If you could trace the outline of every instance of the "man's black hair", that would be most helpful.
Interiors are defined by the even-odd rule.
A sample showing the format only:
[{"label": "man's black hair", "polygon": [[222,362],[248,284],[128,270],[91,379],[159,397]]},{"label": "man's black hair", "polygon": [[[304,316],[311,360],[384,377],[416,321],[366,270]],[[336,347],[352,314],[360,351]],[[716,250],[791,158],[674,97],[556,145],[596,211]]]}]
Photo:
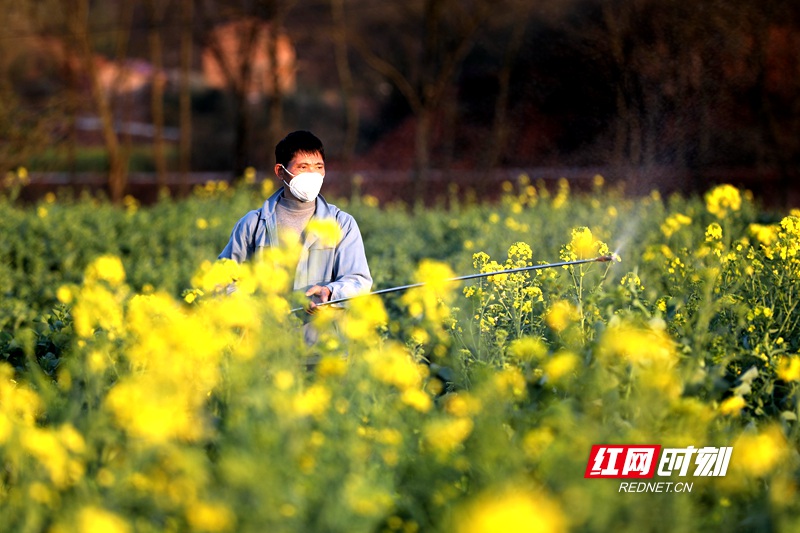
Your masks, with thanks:
[{"label": "man's black hair", "polygon": [[290,133],[277,144],[275,150],[276,163],[287,166],[298,152],[313,153],[319,152],[324,162],[325,159],[324,147],[320,139],[310,132],[306,131],[297,131]]}]

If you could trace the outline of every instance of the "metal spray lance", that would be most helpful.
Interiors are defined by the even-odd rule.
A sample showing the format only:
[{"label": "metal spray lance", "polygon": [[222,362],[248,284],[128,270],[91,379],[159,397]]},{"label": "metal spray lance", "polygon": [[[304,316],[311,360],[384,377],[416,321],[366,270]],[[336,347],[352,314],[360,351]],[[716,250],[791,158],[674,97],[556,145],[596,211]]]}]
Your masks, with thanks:
[{"label": "metal spray lance", "polygon": [[[456,277],[445,280],[447,282],[453,282],[506,274],[511,274],[526,271],[530,271],[599,262],[610,262],[615,260],[619,260],[617,254],[611,254],[588,259],[583,259],[563,262],[542,264],[497,271],[492,272],[478,273]],[[316,304],[317,307],[332,305],[345,302],[354,299],[374,295],[379,295],[403,291],[424,286],[426,282],[417,283],[387,288],[354,296],[332,300]],[[304,310],[304,307],[295,308],[290,311],[292,313]]]}]

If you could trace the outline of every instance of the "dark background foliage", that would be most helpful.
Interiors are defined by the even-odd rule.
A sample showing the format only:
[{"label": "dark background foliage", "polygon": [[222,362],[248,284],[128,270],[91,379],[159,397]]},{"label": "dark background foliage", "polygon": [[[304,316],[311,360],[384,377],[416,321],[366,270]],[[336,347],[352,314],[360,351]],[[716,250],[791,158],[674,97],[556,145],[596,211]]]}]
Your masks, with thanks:
[{"label": "dark background foliage", "polygon": [[[800,151],[797,132],[800,118],[800,8],[792,1],[544,0],[537,1],[433,0],[381,3],[363,0],[207,0],[133,1],[48,0],[44,2],[4,2],[8,19],[0,33],[0,167],[10,170],[21,164],[35,171],[107,171],[109,193],[117,202],[130,189],[129,171],[151,172],[159,186],[171,183],[170,173],[217,172],[238,180],[249,165],[269,173],[275,141],[292,129],[311,129],[325,139],[332,168],[346,176],[365,172],[391,196],[439,194],[442,182],[497,183],[509,169],[526,169],[541,178],[604,176],[625,183],[631,192],[702,189],[722,180],[748,186],[769,200],[794,203]],[[225,68],[214,84],[202,67],[208,59]],[[130,71],[139,73],[139,86],[126,88]],[[227,25],[235,30],[227,35],[217,31]],[[98,78],[104,90],[93,89]]]}]

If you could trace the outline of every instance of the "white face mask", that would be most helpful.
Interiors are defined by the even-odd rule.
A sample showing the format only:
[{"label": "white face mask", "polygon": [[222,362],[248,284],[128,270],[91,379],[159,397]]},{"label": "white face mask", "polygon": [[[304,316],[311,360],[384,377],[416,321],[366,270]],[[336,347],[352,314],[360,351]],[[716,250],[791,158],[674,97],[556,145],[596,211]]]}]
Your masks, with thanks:
[{"label": "white face mask", "polygon": [[288,171],[285,166],[281,165],[286,172],[294,178],[288,184],[284,179],[284,182],[294,196],[303,202],[310,202],[316,199],[320,191],[324,176],[316,172],[306,172],[295,175]]}]

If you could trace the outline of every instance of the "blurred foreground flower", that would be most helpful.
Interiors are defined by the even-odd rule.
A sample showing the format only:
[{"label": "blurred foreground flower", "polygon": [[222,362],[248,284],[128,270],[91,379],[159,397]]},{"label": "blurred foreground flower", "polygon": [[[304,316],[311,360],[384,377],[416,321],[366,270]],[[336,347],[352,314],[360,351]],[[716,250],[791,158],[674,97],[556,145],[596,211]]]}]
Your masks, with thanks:
[{"label": "blurred foreground flower", "polygon": [[85,283],[92,282],[103,281],[107,282],[112,286],[118,286],[124,282],[125,278],[125,272],[121,261],[118,257],[110,255],[103,255],[94,260],[86,269],[84,278]]},{"label": "blurred foreground flower", "polygon": [[567,531],[567,520],[558,503],[545,494],[513,488],[500,491],[486,491],[471,502],[464,513],[456,518],[456,533],[510,533],[519,532],[554,533]]},{"label": "blurred foreground flower", "polygon": [[720,219],[725,218],[730,211],[739,211],[741,207],[742,201],[740,191],[732,185],[724,184],[716,187],[706,194],[706,207],[708,212]]},{"label": "blurred foreground flower", "polygon": [[773,424],[758,432],[744,432],[733,442],[733,455],[731,461],[731,468],[735,471],[739,471],[749,476],[758,477],[764,476],[786,464],[786,460],[792,451],[780,426]]},{"label": "blurred foreground flower", "polygon": [[556,332],[562,332],[571,324],[580,319],[580,312],[576,307],[566,300],[561,300],[552,304],[545,316],[546,323]]}]

